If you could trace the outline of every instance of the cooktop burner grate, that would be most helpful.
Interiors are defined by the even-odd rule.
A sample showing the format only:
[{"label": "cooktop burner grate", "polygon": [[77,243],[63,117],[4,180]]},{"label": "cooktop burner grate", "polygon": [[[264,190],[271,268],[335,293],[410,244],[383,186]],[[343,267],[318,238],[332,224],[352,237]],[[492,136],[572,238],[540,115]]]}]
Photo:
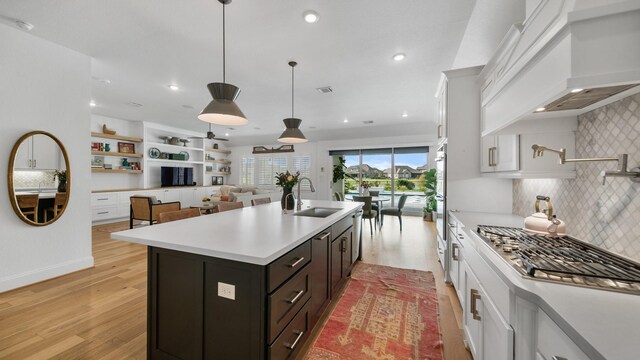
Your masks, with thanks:
[{"label": "cooktop burner grate", "polygon": [[559,282],[582,286],[606,288],[611,290],[640,292],[640,264],[611,253],[597,247],[567,236],[549,236],[532,234],[518,228],[480,225],[477,231],[485,242],[494,246],[497,252],[519,270],[528,275],[537,279]]}]

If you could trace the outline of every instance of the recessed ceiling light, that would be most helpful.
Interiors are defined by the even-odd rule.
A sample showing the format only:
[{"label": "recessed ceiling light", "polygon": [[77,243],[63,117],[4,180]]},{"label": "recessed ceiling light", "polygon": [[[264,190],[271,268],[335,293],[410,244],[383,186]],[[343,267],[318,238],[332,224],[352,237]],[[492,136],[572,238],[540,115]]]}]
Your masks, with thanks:
[{"label": "recessed ceiling light", "polygon": [[363,123],[369,125],[374,123],[374,121],[370,120],[366,120],[368,121],[363,121]]},{"label": "recessed ceiling light", "polygon": [[303,15],[304,20],[308,23],[315,23],[319,20],[319,16],[318,13],[312,10],[308,10],[304,12]]},{"label": "recessed ceiling light", "polygon": [[316,88],[317,91],[324,94],[333,92],[333,90],[331,86],[324,86],[326,87],[322,87]]},{"label": "recessed ceiling light", "polygon": [[345,120],[342,122],[347,123],[349,122],[348,119],[343,119]]},{"label": "recessed ceiling light", "polygon": [[110,84],[111,82],[110,80],[106,79],[93,76],[92,79],[98,82],[105,84]]},{"label": "recessed ceiling light", "polygon": [[406,54],[402,53],[398,53],[394,55],[393,56],[393,60],[397,61],[401,61],[405,59],[406,58]]},{"label": "recessed ceiling light", "polygon": [[401,116],[404,118],[407,118],[408,116],[408,115],[405,111],[404,114],[403,112]]},{"label": "recessed ceiling light", "polygon": [[92,99],[89,104],[90,107],[96,107],[96,104]]},{"label": "recessed ceiling light", "polygon": [[34,27],[34,25],[30,23],[19,20],[16,20],[15,23],[18,28],[28,31],[31,31]]},{"label": "recessed ceiling light", "polygon": [[172,91],[176,91],[179,90],[179,86],[174,84],[170,84],[169,86],[168,84],[169,89],[174,90]]},{"label": "recessed ceiling light", "polygon": [[228,133],[229,132],[225,133],[225,136],[229,137],[231,135]]},{"label": "recessed ceiling light", "polygon": [[585,89],[580,88],[576,88],[576,89],[571,90],[571,93],[578,93],[584,90]]},{"label": "recessed ceiling light", "polygon": [[540,107],[536,109],[535,112],[542,112],[546,110],[546,108],[544,107]]}]

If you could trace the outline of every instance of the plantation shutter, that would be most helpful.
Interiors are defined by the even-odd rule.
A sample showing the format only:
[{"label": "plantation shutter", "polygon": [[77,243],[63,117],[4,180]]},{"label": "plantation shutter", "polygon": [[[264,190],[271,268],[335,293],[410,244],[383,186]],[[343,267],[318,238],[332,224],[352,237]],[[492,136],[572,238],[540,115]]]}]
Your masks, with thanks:
[{"label": "plantation shutter", "polygon": [[287,157],[279,156],[267,156],[263,157],[258,157],[257,159],[258,187],[268,187],[270,188],[274,186],[276,181],[275,179],[276,173],[285,172],[287,169],[287,165],[288,161]]},{"label": "plantation shutter", "polygon": [[[311,173],[311,159],[310,155],[302,155],[298,156],[292,156],[292,164],[293,170],[289,170],[293,173],[299,171],[301,177],[309,177],[310,179]],[[301,189],[306,191],[310,191],[310,187],[309,182],[305,181],[302,185]]]},{"label": "plantation shutter", "polygon": [[251,186],[255,185],[255,158],[251,157],[242,157],[241,161],[240,184],[242,185]]}]

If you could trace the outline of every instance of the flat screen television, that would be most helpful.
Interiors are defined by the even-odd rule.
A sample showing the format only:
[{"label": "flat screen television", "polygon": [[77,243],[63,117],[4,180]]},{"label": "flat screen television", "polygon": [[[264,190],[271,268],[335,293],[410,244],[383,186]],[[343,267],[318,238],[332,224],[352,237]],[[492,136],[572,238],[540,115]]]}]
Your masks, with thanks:
[{"label": "flat screen television", "polygon": [[193,186],[193,168],[175,167],[166,167],[162,166],[161,169],[161,187],[176,186]]}]

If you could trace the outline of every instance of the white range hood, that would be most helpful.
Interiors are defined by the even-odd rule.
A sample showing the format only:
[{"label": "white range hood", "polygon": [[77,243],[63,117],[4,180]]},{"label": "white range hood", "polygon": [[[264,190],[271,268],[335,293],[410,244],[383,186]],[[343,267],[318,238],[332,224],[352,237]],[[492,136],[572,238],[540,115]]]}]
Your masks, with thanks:
[{"label": "white range hood", "polygon": [[481,74],[482,134],[486,135],[512,132],[524,124],[522,120],[537,120],[541,123],[552,123],[561,118],[575,119],[575,116],[640,91],[640,43],[640,0],[623,1],[539,0],[531,2],[534,6],[525,22],[512,27]]}]

